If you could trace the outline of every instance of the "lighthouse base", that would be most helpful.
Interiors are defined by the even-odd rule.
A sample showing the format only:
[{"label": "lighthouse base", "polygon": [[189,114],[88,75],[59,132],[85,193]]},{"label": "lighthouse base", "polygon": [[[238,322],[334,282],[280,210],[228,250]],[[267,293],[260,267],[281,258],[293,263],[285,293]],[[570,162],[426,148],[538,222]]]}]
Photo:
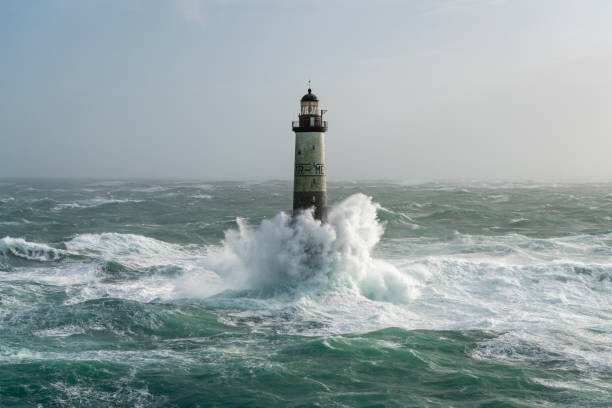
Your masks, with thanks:
[{"label": "lighthouse base", "polygon": [[297,215],[300,212],[314,207],[314,218],[326,223],[327,219],[327,192],[323,191],[301,192],[295,191],[293,197],[293,215]]}]

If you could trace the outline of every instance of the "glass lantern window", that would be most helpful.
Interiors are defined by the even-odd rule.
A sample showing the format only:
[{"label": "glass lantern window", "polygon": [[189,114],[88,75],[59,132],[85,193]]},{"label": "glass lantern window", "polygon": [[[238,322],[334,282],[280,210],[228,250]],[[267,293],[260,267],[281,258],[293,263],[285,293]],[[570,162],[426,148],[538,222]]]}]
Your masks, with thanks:
[{"label": "glass lantern window", "polygon": [[318,103],[316,102],[303,102],[301,108],[301,113],[304,114],[316,114],[318,107]]}]

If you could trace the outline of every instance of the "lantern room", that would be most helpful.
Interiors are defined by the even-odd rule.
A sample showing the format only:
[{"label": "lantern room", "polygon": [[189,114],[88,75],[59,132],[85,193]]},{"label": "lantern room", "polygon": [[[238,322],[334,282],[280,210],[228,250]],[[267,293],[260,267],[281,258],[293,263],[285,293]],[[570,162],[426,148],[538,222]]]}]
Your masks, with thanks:
[{"label": "lantern room", "polygon": [[311,89],[309,87],[308,93],[303,96],[301,100],[301,112],[300,110],[301,115],[318,115],[318,103],[319,101],[316,95],[312,93]]},{"label": "lantern room", "polygon": [[292,121],[292,128],[294,132],[327,132],[327,121],[323,121],[323,114],[327,111],[323,110],[319,110],[319,100],[317,96],[313,94],[311,89],[308,87],[308,93],[301,98],[300,105],[300,112],[298,116],[298,121]]}]

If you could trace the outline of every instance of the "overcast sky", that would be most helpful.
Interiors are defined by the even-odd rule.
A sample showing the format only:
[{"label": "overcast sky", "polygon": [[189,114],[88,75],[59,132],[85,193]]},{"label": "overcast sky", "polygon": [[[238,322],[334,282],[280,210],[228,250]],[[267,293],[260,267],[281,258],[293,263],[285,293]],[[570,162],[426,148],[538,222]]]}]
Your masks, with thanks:
[{"label": "overcast sky", "polygon": [[0,5],[0,177],[51,177],[247,179],[291,179],[294,135],[290,128],[308,79],[328,113],[327,168],[331,180],[390,179],[409,181],[462,179],[612,181],[612,0],[545,0],[311,1],[115,0],[53,0],[43,1],[1,0]]}]

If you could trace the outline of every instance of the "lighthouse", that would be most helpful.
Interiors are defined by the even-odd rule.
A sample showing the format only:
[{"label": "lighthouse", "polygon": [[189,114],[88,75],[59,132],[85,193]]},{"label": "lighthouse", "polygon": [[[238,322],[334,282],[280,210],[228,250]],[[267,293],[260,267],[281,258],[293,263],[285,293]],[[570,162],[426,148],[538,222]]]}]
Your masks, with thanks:
[{"label": "lighthouse", "polygon": [[314,207],[314,218],[325,222],[327,217],[327,189],[325,165],[325,133],[327,129],[327,121],[322,120],[325,110],[319,110],[319,100],[309,87],[307,93],[301,99],[298,121],[292,121],[292,128],[295,133],[295,155],[294,178],[293,207],[293,214],[296,215],[300,212]]}]

